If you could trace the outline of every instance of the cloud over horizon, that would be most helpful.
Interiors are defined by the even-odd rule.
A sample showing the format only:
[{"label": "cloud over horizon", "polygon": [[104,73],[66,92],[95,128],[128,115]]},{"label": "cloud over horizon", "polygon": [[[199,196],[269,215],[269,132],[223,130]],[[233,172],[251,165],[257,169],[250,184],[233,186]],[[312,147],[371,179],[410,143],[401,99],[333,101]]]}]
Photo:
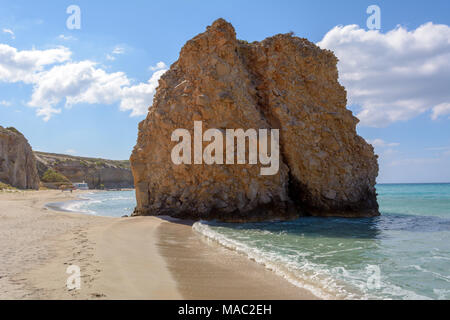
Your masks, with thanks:
[{"label": "cloud over horizon", "polygon": [[409,120],[425,112],[432,111],[431,119],[436,120],[441,116],[450,114],[450,26],[430,23],[422,25],[414,30],[409,31],[400,26],[384,34],[374,30],[365,30],[356,25],[337,26],[328,32],[318,44],[322,48],[333,50],[339,59],[338,67],[340,76],[340,82],[347,88],[349,105],[356,105],[362,108],[357,114],[362,126],[383,127],[395,122]]}]

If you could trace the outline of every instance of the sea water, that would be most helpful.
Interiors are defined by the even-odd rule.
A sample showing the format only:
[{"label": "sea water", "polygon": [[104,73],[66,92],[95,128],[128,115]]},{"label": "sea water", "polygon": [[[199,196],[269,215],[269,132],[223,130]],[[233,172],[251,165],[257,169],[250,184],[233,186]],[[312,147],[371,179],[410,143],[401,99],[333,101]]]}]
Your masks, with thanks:
[{"label": "sea water", "polygon": [[58,207],[64,210],[101,216],[120,217],[126,215],[130,215],[133,211],[136,205],[135,193],[134,190],[128,190],[126,191],[116,191],[94,192],[86,193],[81,196],[80,200],[58,203]]},{"label": "sea water", "polygon": [[[201,221],[194,224],[193,229],[200,234],[259,263],[298,286],[307,288],[320,297],[327,298],[356,299],[450,299],[450,184],[386,184],[377,186],[381,217],[356,219],[304,217],[294,221],[234,224]],[[119,216],[130,213],[135,204],[134,193],[129,191],[88,194],[85,201],[76,202],[70,210],[102,215]]]}]

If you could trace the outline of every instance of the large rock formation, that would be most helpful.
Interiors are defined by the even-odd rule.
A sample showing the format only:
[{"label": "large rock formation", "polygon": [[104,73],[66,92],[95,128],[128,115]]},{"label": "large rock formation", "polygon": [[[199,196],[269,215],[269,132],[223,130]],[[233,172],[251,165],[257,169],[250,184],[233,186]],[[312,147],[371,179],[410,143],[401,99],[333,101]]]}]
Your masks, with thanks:
[{"label": "large rock formation", "polygon": [[39,179],[36,167],[35,159],[30,145],[25,137],[20,132],[13,128],[4,128],[0,126],[0,181],[20,189],[39,189]]},{"label": "large rock formation", "polygon": [[[154,100],[146,119],[139,124],[139,136],[131,158],[132,169],[135,181],[137,202],[135,215],[154,215],[167,214],[172,216],[236,221],[275,218],[285,218],[295,215],[342,216],[373,216],[379,214],[374,185],[378,170],[377,158],[371,146],[355,133],[358,121],[346,107],[346,91],[338,82],[337,59],[331,51],[321,49],[307,40],[287,34],[280,34],[252,44],[236,39],[234,27],[220,18],[203,33],[188,41],[182,49],[179,58],[161,78]],[[171,133],[178,128],[188,129],[192,135],[194,121],[203,121],[203,132],[208,128],[228,129],[271,128],[280,130],[280,171],[274,176],[260,176],[261,165],[174,164],[171,159],[171,150],[178,142],[171,142]]]},{"label": "large rock formation", "polygon": [[110,160],[95,158],[79,157],[75,156],[40,152],[35,152],[39,176],[42,177],[47,170],[50,169],[57,171],[69,179],[72,183],[85,181],[91,189],[97,189],[102,187],[107,188],[134,188],[134,182],[130,167],[129,161]]}]

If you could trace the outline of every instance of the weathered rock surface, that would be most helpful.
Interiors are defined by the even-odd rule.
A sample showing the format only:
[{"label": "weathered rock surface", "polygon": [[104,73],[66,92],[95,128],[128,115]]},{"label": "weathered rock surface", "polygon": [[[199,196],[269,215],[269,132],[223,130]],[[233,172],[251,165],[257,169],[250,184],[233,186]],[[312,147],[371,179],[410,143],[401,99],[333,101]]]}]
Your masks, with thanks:
[{"label": "weathered rock surface", "polygon": [[36,167],[36,164],[32,149],[27,140],[22,134],[13,128],[8,128],[6,129],[0,126],[0,181],[20,189],[39,189],[39,179]]},{"label": "weathered rock surface", "polygon": [[60,173],[69,179],[73,183],[86,181],[91,189],[97,189],[101,187],[108,188],[134,188],[134,182],[130,167],[129,161],[122,161],[80,157],[75,156],[49,153],[39,152],[35,152],[39,176],[42,177],[46,171],[50,168]]},{"label": "weathered rock surface", "polygon": [[[337,59],[331,51],[321,49],[307,40],[287,34],[276,35],[259,42],[248,43],[237,39],[234,28],[223,19],[219,19],[203,33],[188,41],[182,49],[179,58],[161,78],[153,103],[145,120],[140,123],[138,139],[130,159],[136,187],[137,206],[134,215],[154,215],[167,214],[171,216],[238,221],[290,217],[294,215],[343,216],[378,216],[378,207],[374,185],[378,170],[377,158],[371,146],[355,133],[358,121],[346,107],[346,91],[338,82]],[[193,136],[193,123],[203,120],[203,132],[208,128],[228,129],[271,128],[280,130],[280,171],[274,176],[260,176],[260,165],[174,165],[171,160],[171,150],[177,143],[171,141],[171,133],[178,128],[188,129]]]}]

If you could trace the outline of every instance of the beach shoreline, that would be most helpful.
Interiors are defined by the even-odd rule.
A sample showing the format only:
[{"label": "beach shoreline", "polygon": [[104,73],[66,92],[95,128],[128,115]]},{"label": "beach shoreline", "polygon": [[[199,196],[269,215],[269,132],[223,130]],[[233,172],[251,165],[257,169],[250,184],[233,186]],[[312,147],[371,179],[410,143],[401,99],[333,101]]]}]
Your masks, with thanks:
[{"label": "beach shoreline", "polygon": [[[57,210],[56,204],[48,208],[49,203],[62,203],[76,200],[85,192],[77,191],[72,194],[49,190],[11,193],[0,193],[0,219],[4,220],[0,227],[2,237],[0,245],[2,256],[0,260],[0,299],[318,299],[307,290],[295,286],[264,267],[219,245],[208,243],[203,237],[192,230],[192,223],[163,217],[133,217],[121,218],[103,217]],[[67,278],[71,275],[66,272],[68,266],[78,266],[81,274],[81,289],[69,290],[66,285]]]}]

